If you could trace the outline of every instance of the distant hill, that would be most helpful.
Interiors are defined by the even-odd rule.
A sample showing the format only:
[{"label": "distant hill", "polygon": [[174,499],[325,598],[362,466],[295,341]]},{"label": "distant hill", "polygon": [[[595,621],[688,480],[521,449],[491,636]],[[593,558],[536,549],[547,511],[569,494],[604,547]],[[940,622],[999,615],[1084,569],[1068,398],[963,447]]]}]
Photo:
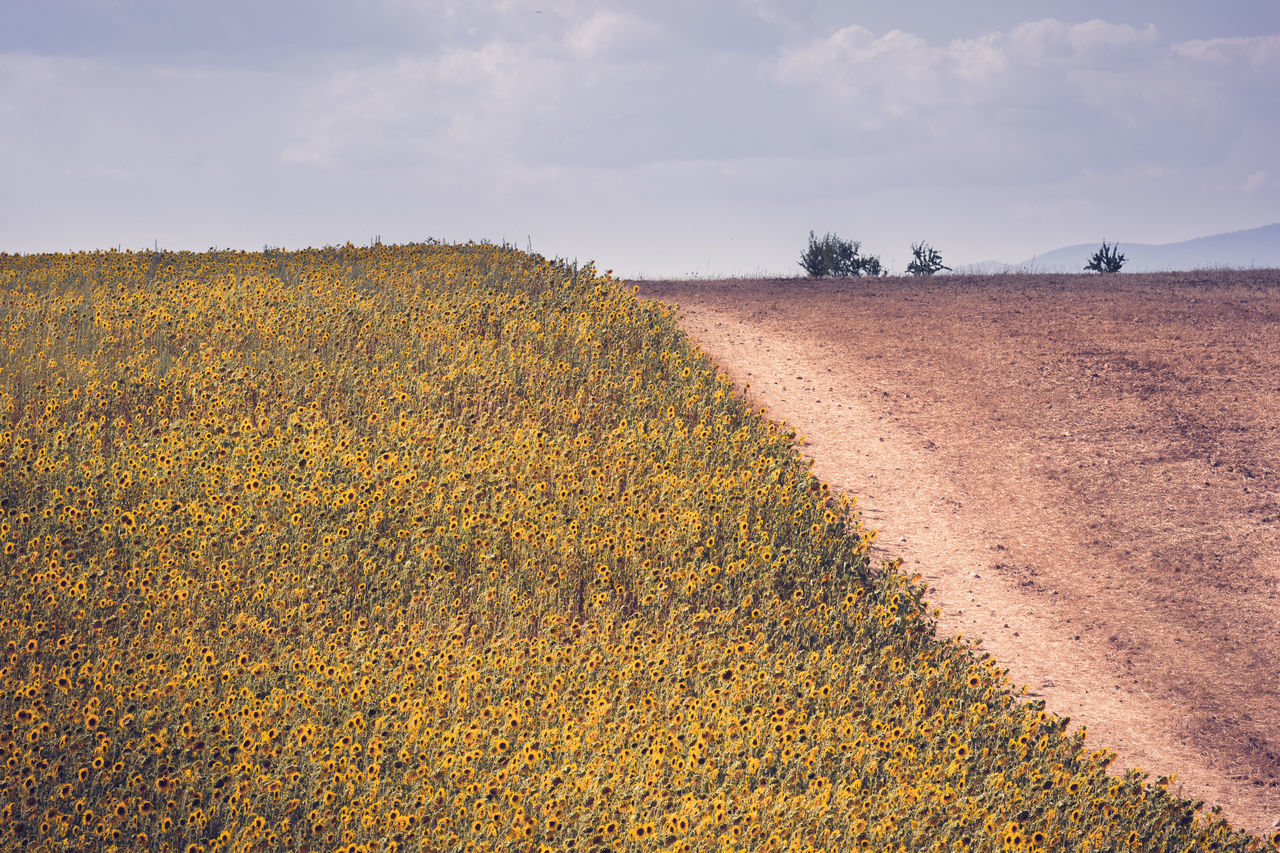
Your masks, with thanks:
[{"label": "distant hill", "polygon": [[[1256,268],[1280,268],[1280,222],[1262,227],[1197,238],[1180,242],[1156,245],[1119,242],[1120,251],[1127,257],[1123,272],[1142,272],[1188,270],[1217,267]],[[1022,262],[1015,267],[1037,272],[1080,272],[1102,244],[1100,240],[1094,243],[1073,245],[1048,252]]]}]

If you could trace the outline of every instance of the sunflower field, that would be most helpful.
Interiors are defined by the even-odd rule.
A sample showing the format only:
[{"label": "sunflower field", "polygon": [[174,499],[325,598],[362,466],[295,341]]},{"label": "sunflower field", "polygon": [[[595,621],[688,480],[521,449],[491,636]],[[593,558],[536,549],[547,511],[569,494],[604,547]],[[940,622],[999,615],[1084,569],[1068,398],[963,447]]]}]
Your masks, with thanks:
[{"label": "sunflower field", "polygon": [[975,641],[938,638],[919,583],[891,563],[874,566],[856,504],[828,493],[796,450],[794,434],[746,405],[723,373],[681,335],[671,311],[598,271],[489,244],[429,244],[292,251],[0,255],[0,584],[0,850],[846,851],[1253,850],[1280,839],[1254,839],[1137,771],[1109,772],[1112,753],[1086,748],[1084,734],[1021,695]]}]

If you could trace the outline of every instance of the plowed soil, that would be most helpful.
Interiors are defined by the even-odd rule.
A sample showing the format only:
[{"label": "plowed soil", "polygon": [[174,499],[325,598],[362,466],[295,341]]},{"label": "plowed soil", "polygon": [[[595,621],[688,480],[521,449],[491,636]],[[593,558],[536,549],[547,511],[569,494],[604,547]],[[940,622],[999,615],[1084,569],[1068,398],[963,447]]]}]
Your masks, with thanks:
[{"label": "plowed soil", "polygon": [[1021,686],[1088,731],[1089,744],[1118,752],[1117,767],[1140,767],[1155,776],[1175,774],[1183,795],[1220,805],[1234,825],[1268,835],[1280,824],[1280,271],[1214,272],[1157,275],[944,277],[926,279],[639,281],[641,296],[679,305],[687,332],[771,416],[802,433],[817,474],[838,490],[857,496],[884,558],[900,556],[927,580],[942,632],[978,636]]}]

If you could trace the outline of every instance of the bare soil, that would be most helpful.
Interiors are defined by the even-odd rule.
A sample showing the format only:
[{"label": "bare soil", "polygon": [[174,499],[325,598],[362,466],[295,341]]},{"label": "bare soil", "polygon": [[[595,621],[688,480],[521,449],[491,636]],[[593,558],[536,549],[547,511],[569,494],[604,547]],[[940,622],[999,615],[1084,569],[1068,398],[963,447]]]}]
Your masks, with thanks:
[{"label": "bare soil", "polygon": [[1267,836],[1280,824],[1280,271],[1212,272],[1156,275],[943,277],[924,279],[639,281],[640,296],[680,305],[685,331],[773,416],[802,432],[817,473],[835,489],[855,495],[885,557],[900,556],[928,581],[941,632],[978,636],[1019,685],[1088,731],[1089,744],[1117,751],[1117,765],[1176,777],[1182,795],[1221,805],[1233,825]]}]

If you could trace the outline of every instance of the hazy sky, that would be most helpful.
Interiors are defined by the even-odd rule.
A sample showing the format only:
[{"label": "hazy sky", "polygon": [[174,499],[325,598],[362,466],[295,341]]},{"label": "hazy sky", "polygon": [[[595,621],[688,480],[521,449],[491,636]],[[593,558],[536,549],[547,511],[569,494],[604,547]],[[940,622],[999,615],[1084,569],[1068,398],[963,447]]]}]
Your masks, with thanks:
[{"label": "hazy sky", "polygon": [[913,240],[928,240],[954,265],[996,259],[1015,262],[1063,245],[1107,239],[1157,244],[1280,221],[1280,6],[1276,0],[1132,0],[990,0],[970,3],[723,0],[430,2],[426,0],[0,0],[0,251],[106,249],[298,246],[385,241],[503,239],[551,256],[591,259],[626,276],[794,273],[809,231],[835,231],[902,271]]}]

